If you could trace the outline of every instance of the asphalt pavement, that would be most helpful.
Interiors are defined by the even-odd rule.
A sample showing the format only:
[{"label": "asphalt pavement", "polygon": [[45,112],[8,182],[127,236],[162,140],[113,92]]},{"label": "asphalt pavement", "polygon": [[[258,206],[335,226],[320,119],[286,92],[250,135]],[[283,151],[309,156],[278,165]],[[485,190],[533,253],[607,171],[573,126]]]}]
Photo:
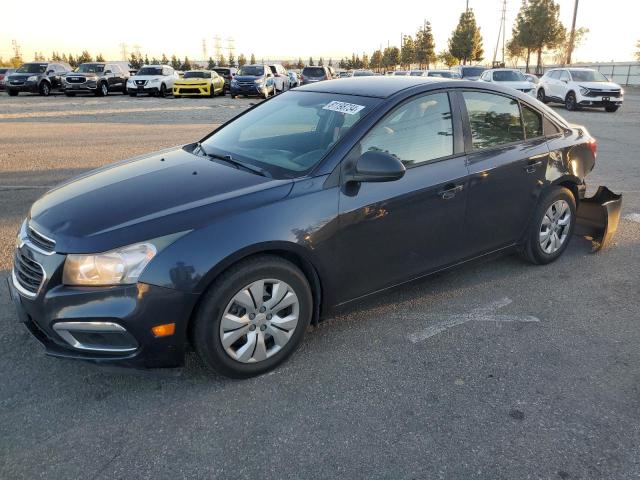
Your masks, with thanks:
[{"label": "asphalt pavement", "polygon": [[[589,178],[591,193],[599,183],[624,194],[622,221],[610,249],[594,254],[588,241],[576,236],[559,262],[543,267],[530,266],[513,255],[469,266],[366,299],[308,332],[302,346],[289,362],[267,375],[243,381],[228,380],[208,372],[193,353],[180,373],[124,373],[44,356],[42,347],[17,320],[4,285],[0,286],[0,479],[224,478],[303,479],[351,478],[428,479],[631,479],[640,477],[640,168],[640,91],[629,91],[619,112],[557,110],[569,120],[586,126],[599,142],[598,164]],[[32,202],[49,187],[86,170],[147,151],[194,141],[257,100],[221,98],[211,99],[53,97],[0,95],[0,281],[4,284],[10,268],[16,230]]]}]

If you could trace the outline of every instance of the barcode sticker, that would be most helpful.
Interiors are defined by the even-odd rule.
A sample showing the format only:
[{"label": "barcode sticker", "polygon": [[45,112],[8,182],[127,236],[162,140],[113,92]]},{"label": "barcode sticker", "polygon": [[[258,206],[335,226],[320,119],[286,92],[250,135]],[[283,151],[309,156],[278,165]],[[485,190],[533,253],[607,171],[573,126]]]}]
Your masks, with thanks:
[{"label": "barcode sticker", "polygon": [[365,106],[343,102],[337,101],[332,101],[322,108],[328,110],[335,111],[341,113],[353,115],[365,108]]}]

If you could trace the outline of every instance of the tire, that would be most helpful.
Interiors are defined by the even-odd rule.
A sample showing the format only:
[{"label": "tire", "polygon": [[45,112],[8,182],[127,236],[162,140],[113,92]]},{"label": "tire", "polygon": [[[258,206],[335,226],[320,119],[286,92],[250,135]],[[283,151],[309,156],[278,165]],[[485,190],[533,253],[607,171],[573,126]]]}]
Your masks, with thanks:
[{"label": "tire", "polygon": [[8,89],[7,92],[9,96],[18,96],[19,92],[18,90],[14,90]]},{"label": "tire", "polygon": [[40,84],[39,89],[39,94],[42,96],[49,96],[51,92],[51,88],[48,82],[44,81]]},{"label": "tire", "polygon": [[210,89],[209,96],[211,98],[216,97],[215,88],[212,82]]},{"label": "tire", "polygon": [[566,110],[571,111],[576,111],[580,109],[579,105],[578,105],[576,100],[575,93],[573,92],[569,92],[566,97],[565,100],[565,106]]},{"label": "tire", "polygon": [[[576,201],[571,191],[563,186],[553,186],[541,197],[528,230],[522,255],[529,262],[540,265],[551,263],[561,256],[566,249],[572,237],[576,221]],[[554,233],[561,245],[553,244]],[[545,231],[552,233],[544,239],[543,235]],[[555,218],[550,213],[560,214]],[[569,217],[565,217],[567,209]]]},{"label": "tire", "polygon": [[616,112],[619,108],[619,106],[606,106],[605,109],[606,112],[610,112],[611,113]]},{"label": "tire", "polygon": [[160,90],[159,91],[159,95],[161,98],[165,98],[166,96],[166,88],[165,84],[161,84]]},{"label": "tire", "polygon": [[548,103],[545,92],[543,88],[539,88],[539,89],[536,96],[538,100],[546,104],[547,103]]},{"label": "tire", "polygon": [[[246,378],[265,373],[285,361],[299,345],[310,322],[313,310],[313,300],[308,281],[302,272],[292,263],[279,257],[270,255],[260,255],[240,262],[223,273],[204,293],[190,332],[192,344],[200,357],[209,368],[223,375],[234,378]],[[272,299],[276,303],[272,311],[267,308]],[[286,292],[279,302],[277,292]],[[254,300],[255,295],[263,295],[263,299]],[[247,308],[236,302],[238,298],[242,298],[242,302]],[[272,283],[279,282],[278,291]],[[262,279],[266,288],[259,287]],[[247,289],[249,285],[254,293],[250,294]],[[297,323],[292,323],[297,312]],[[223,339],[226,335],[227,341],[223,346]],[[276,323],[286,329],[275,327]],[[276,338],[283,343],[278,346]],[[263,301],[265,308],[260,308]],[[227,317],[223,324],[223,316]],[[283,304],[283,309],[277,310]]]},{"label": "tire", "polygon": [[101,82],[98,88],[96,89],[95,94],[97,96],[107,96],[108,94],[108,84],[104,82]]},{"label": "tire", "polygon": [[126,85],[126,79],[125,81],[122,92],[123,95],[127,95],[128,93],[128,91]]}]

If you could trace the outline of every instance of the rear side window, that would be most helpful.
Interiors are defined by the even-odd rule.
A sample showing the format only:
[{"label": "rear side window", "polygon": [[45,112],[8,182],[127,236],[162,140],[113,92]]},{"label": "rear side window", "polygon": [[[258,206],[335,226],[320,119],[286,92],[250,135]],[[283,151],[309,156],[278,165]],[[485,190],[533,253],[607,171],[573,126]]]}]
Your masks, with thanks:
[{"label": "rear side window", "polygon": [[535,138],[543,136],[543,132],[542,115],[538,113],[538,112],[523,104],[522,105],[522,112],[525,134],[527,139]]},{"label": "rear side window", "polygon": [[473,150],[477,150],[489,148],[524,140],[524,136],[518,103],[516,100],[504,96],[481,92],[462,92],[468,114],[471,129]]},{"label": "rear side window", "polygon": [[544,132],[545,136],[551,136],[562,133],[562,130],[555,124],[545,116],[543,120],[543,124]]},{"label": "rear side window", "polygon": [[361,142],[361,154],[370,151],[383,151],[394,155],[407,166],[418,164],[431,160],[452,155],[453,151],[453,130],[451,110],[448,95],[444,93],[438,93],[418,97],[402,105],[383,118],[366,136]]}]

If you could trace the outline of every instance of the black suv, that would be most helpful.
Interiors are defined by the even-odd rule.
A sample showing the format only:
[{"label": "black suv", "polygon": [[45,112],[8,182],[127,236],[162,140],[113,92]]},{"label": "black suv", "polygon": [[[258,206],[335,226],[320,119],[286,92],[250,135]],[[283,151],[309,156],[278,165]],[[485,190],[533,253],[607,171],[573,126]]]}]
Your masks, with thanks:
[{"label": "black suv", "polygon": [[114,63],[103,63],[91,62],[81,64],[74,72],[67,75],[64,80],[64,91],[66,96],[73,96],[77,93],[93,93],[97,96],[106,96],[110,92],[116,92],[127,94],[126,85],[129,75],[128,71],[124,71],[120,66]]},{"label": "black suv", "polygon": [[44,96],[48,96],[51,92],[56,90],[61,91],[63,88],[63,78],[67,73],[71,72],[71,67],[67,64],[60,62],[32,62],[30,63],[25,63],[9,76],[6,82],[6,90],[10,96],[15,96],[22,92],[38,93]]}]

